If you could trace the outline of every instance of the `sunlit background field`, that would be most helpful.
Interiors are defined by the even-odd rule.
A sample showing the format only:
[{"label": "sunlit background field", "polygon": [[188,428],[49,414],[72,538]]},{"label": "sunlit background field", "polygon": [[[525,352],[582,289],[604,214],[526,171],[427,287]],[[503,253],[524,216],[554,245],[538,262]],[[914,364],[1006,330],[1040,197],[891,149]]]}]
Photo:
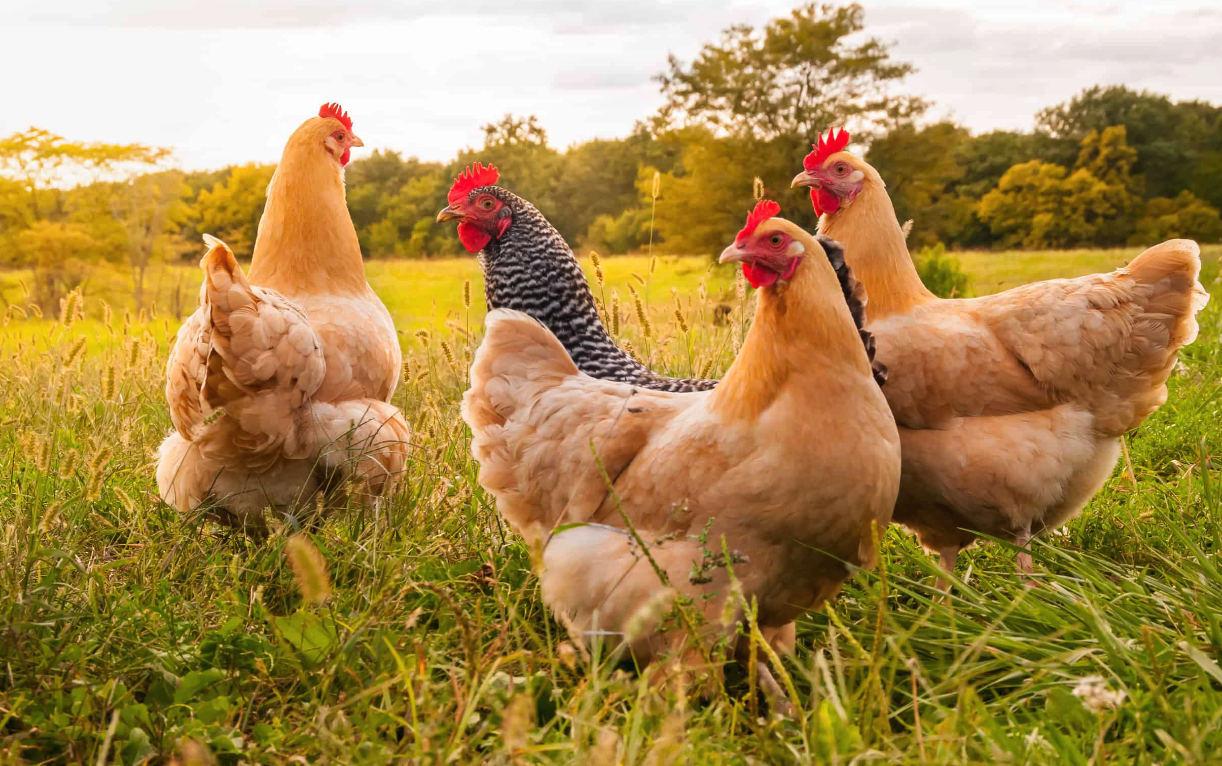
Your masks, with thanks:
[{"label": "sunlit background field", "polygon": [[[396,315],[408,361],[396,396],[417,433],[416,457],[401,493],[377,511],[342,510],[311,531],[329,598],[307,603],[283,550],[299,520],[275,519],[270,540],[260,543],[174,512],[159,501],[152,477],[152,452],[170,428],[161,389],[167,335],[176,327],[163,292],[143,319],[99,278],[63,316],[9,320],[0,332],[0,572],[0,665],[6,681],[0,709],[6,763],[164,762],[176,751],[184,763],[261,763],[507,763],[1215,763],[1222,744],[1222,675],[1213,648],[1222,645],[1222,502],[1217,457],[1222,448],[1217,396],[1221,386],[1219,247],[1211,247],[1203,277],[1213,293],[1198,342],[1183,352],[1168,404],[1129,438],[1132,474],[1123,464],[1078,520],[1034,546],[1039,588],[1025,588],[1014,572],[1013,549],[994,543],[967,553],[952,600],[934,599],[935,564],[899,529],[884,532],[882,567],[856,576],[828,607],[799,621],[799,650],[783,663],[799,694],[794,718],[773,718],[740,679],[707,700],[674,686],[658,689],[603,654],[579,652],[541,605],[528,549],[506,530],[477,481],[457,406],[482,315],[477,266],[471,259],[409,264],[371,263],[370,278]],[[718,374],[729,364],[750,298],[739,298],[730,269],[696,258],[624,258],[604,259],[605,291],[621,296],[619,335],[660,370]],[[1110,268],[1132,257],[1133,251],[960,254],[972,292],[985,293],[1020,282]],[[647,283],[653,331],[646,339],[625,288],[628,280]],[[6,275],[5,300],[20,306],[20,273]],[[475,288],[470,311],[462,304],[465,279]],[[678,327],[676,298],[690,331]]]}]

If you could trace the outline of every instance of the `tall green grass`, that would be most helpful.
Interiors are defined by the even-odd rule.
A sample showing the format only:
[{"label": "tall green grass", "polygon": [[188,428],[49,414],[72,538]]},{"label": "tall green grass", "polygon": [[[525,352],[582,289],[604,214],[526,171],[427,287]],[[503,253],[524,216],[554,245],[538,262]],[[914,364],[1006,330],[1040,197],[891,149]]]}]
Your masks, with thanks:
[{"label": "tall green grass", "polygon": [[[904,532],[886,530],[880,568],[858,574],[826,609],[799,621],[799,650],[783,664],[798,689],[794,717],[769,716],[739,681],[705,699],[676,682],[659,687],[601,655],[579,653],[541,605],[528,549],[505,528],[479,485],[457,406],[483,314],[473,263],[371,264],[371,278],[399,319],[409,365],[396,396],[417,433],[417,453],[400,494],[376,510],[343,509],[307,536],[325,564],[330,596],[318,604],[303,597],[284,549],[301,531],[293,519],[274,520],[270,539],[260,544],[196,518],[182,519],[158,501],[152,477],[153,451],[170,427],[161,392],[169,319],[126,322],[117,300],[104,323],[99,298],[87,294],[80,321],[10,319],[0,338],[0,763],[164,763],[179,752],[184,762],[257,763],[538,763],[1127,764],[1218,763],[1222,745],[1222,426],[1219,421],[1222,362],[1217,252],[1203,275],[1214,294],[1198,342],[1183,353],[1167,405],[1129,438],[1133,477],[1120,469],[1076,521],[1033,546],[1040,588],[1026,588],[1014,573],[1014,549],[997,542],[963,555],[952,599],[934,598],[935,565]],[[750,310],[727,269],[708,271],[702,261],[605,259],[601,296],[608,311],[617,290],[621,334],[650,363],[676,374],[720,374],[732,360]],[[977,291],[1010,279],[1055,276],[1123,263],[1132,252],[1066,256],[960,255]],[[643,337],[627,285],[630,280],[650,304],[651,338]],[[465,278],[477,287],[469,314],[461,298]]]}]

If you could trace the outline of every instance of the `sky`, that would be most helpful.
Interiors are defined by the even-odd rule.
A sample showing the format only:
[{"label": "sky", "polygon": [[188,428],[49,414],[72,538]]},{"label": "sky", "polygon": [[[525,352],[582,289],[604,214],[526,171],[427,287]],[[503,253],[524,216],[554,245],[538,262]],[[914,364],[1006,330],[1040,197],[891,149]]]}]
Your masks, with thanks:
[{"label": "sky", "polygon": [[[325,101],[340,101],[367,147],[392,149],[428,160],[450,160],[462,147],[482,145],[481,126],[509,113],[537,115],[558,148],[593,138],[623,136],[662,103],[653,75],[665,68],[668,53],[687,60],[731,23],[759,26],[799,5],[798,0],[623,0],[588,2],[573,0],[216,0],[196,4],[173,0],[4,0],[6,34],[0,57],[6,77],[0,136],[35,125],[74,139],[169,146],[184,169],[215,168],[239,162],[277,160],[289,134]],[[1123,84],[1188,99],[1222,102],[1222,3],[1197,0],[1074,0],[865,2],[867,34],[894,43],[893,56],[919,68],[897,91],[919,94],[935,102],[929,118],[951,118],[975,131],[1031,128],[1035,112],[1095,84]]]}]

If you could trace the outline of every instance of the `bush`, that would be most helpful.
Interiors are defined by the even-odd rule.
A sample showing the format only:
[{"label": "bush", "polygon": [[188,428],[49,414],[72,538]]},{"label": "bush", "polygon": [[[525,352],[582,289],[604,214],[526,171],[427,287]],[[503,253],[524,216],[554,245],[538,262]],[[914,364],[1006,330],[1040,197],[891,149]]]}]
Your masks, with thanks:
[{"label": "bush", "polygon": [[1207,243],[1214,243],[1222,239],[1222,218],[1218,210],[1188,191],[1183,191],[1174,198],[1157,197],[1148,201],[1134,233],[1129,240],[1131,245],[1146,246],[1174,238],[1188,238]]},{"label": "bush", "polygon": [[606,254],[620,255],[629,253],[642,247],[648,242],[649,232],[649,209],[630,208],[616,217],[605,214],[599,215],[590,226],[584,239],[586,245]]},{"label": "bush", "polygon": [[971,280],[962,269],[959,259],[946,253],[945,247],[941,242],[921,250],[914,259],[919,277],[928,290],[941,298],[965,297]]}]

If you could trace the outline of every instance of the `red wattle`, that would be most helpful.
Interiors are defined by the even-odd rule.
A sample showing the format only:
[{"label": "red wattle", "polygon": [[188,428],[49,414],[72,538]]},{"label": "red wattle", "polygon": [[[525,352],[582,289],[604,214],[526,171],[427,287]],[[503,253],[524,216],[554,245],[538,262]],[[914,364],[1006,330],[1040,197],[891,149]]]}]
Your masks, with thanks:
[{"label": "red wattle", "polygon": [[499,240],[512,223],[512,218],[506,217],[498,220],[497,227],[497,239]]},{"label": "red wattle", "polygon": [[471,253],[476,253],[483,249],[492,239],[491,235],[471,223],[463,222],[458,225],[457,229],[460,240],[464,247]]},{"label": "red wattle", "polygon": [[350,149],[345,149],[340,158],[341,166],[346,166],[350,159]]},{"label": "red wattle", "polygon": [[836,212],[839,208],[841,204],[839,197],[823,188],[824,187],[811,188],[811,196],[815,211],[817,215],[831,214]]},{"label": "red wattle", "polygon": [[742,267],[744,276],[751,285],[757,289],[770,286],[776,283],[780,276],[777,272],[771,270],[748,262],[743,262]]}]

